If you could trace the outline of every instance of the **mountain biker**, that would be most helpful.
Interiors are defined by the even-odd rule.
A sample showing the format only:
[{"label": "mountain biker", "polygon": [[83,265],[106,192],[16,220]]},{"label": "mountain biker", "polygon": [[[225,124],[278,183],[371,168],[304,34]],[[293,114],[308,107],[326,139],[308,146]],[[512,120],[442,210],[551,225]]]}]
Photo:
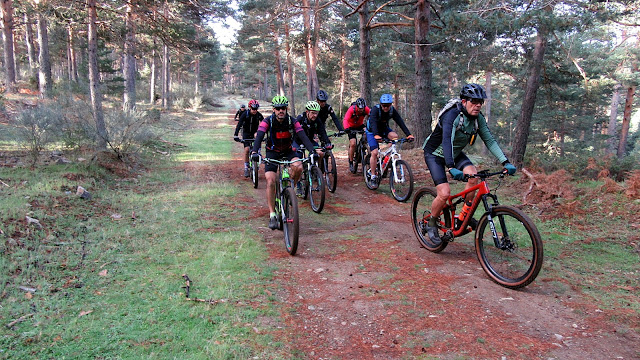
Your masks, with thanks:
[{"label": "mountain biker", "polygon": [[[314,148],[318,148],[319,146],[315,139],[316,135],[321,142],[323,147],[326,149],[332,149],[333,147],[327,135],[324,123],[317,119],[320,106],[316,101],[313,100],[306,102],[305,107],[306,111],[299,115],[296,120],[300,123],[303,128],[308,139],[314,144]],[[321,161],[325,153],[319,149],[314,150],[318,155]],[[293,147],[298,149],[300,141],[301,140],[296,137]],[[297,189],[298,195],[302,195],[301,183],[298,183]],[[302,153],[300,150],[297,155],[302,158]],[[311,154],[312,150],[308,149]]]},{"label": "mountain biker", "polygon": [[319,90],[317,93],[316,99],[321,109],[319,112],[318,117],[326,127],[326,120],[330,115],[339,133],[344,133],[344,129],[337,116],[331,106],[327,103],[328,99],[328,94],[323,90]]},{"label": "mountain biker", "polygon": [[[244,176],[249,178],[249,159],[250,145],[251,141],[247,139],[254,139],[260,123],[264,118],[262,114],[258,112],[259,104],[257,100],[253,99],[248,102],[249,111],[246,111],[241,114],[234,133],[234,141],[243,142],[244,146]],[[242,140],[238,136],[239,130],[242,129]]]},{"label": "mountain biker", "polygon": [[[411,141],[415,138],[410,132],[399,113],[393,106],[393,98],[391,94],[383,94],[380,98],[380,103],[376,105],[371,109],[366,134],[371,153],[370,162],[370,169],[377,169],[377,165],[379,149],[378,143],[384,139],[395,140],[399,137],[389,126],[389,120],[393,119],[406,135],[408,140]],[[370,177],[372,183],[376,184],[377,177],[382,174],[373,174],[369,172],[367,176]]]},{"label": "mountain biker", "polygon": [[349,108],[346,113],[343,120],[343,126],[349,138],[349,145],[348,156],[350,168],[352,168],[356,145],[356,131],[361,130],[365,128],[365,122],[368,118],[370,114],[370,109],[363,98],[358,98]]},{"label": "mountain biker", "polygon": [[[477,169],[462,150],[468,145],[473,145],[478,134],[490,151],[502,164],[505,172],[511,175],[515,173],[516,169],[508,160],[489,130],[484,116],[480,111],[484,101],[487,97],[485,91],[481,85],[471,83],[463,86],[460,93],[460,99],[453,99],[445,106],[438,116],[439,120],[433,132],[425,141],[423,146],[425,161],[436,187],[437,195],[431,205],[431,216],[428,223],[427,230],[428,235],[435,244],[441,241],[438,233],[437,218],[445,205],[450,193],[450,186],[446,178],[445,165],[449,170],[449,172],[455,180],[463,180],[465,174],[472,175],[477,173]],[[463,220],[468,212],[476,192],[471,192],[465,196],[465,203],[458,219]],[[465,190],[478,184],[477,178],[469,178]]]},{"label": "mountain biker", "polygon": [[[288,99],[284,96],[276,95],[272,100],[273,113],[260,123],[254,143],[251,158],[258,162],[262,139],[267,136],[265,147],[265,157],[272,159],[285,159],[290,161],[299,159],[297,152],[292,147],[294,137],[297,136],[300,141],[309,149],[313,149],[313,144],[306,135],[303,128],[299,122],[288,114]],[[267,183],[267,201],[270,213],[269,228],[273,230],[278,227],[278,221],[275,210],[275,189],[278,165],[266,162],[265,167],[265,176]],[[302,166],[301,162],[293,162],[290,167],[291,171],[290,174],[295,184],[298,181],[302,172]],[[312,155],[317,159],[317,154]]]},{"label": "mountain biker", "polygon": [[246,107],[243,103],[236,113],[234,119],[236,121],[238,121],[242,113],[246,111]]}]

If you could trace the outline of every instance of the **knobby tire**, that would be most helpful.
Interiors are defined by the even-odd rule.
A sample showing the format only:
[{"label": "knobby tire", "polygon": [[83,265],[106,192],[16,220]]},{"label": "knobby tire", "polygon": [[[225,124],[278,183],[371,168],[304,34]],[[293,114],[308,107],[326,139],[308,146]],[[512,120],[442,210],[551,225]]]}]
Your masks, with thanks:
[{"label": "knobby tire", "polygon": [[259,166],[258,162],[254,161],[251,161],[251,178],[253,185],[254,189],[258,187],[259,177]]},{"label": "knobby tire", "polygon": [[534,223],[520,210],[510,206],[498,205],[493,208],[490,214],[500,240],[504,242],[502,249],[496,246],[489,224],[489,214],[485,214],[480,218],[475,237],[476,254],[484,270],[493,281],[507,288],[516,289],[526,286],[535,280],[540,271],[543,261],[543,244],[539,233]]},{"label": "knobby tire", "polygon": [[[412,171],[408,163],[403,160],[397,160],[393,166],[393,164],[389,174],[390,180],[390,189],[394,198],[400,202],[405,202],[410,198],[413,191],[413,176]],[[395,181],[397,176],[397,182]]]},{"label": "knobby tire", "polygon": [[311,170],[308,189],[310,200],[311,207],[314,212],[319,213],[323,210],[325,199],[325,189],[324,178],[321,171],[317,166],[313,166]]},{"label": "knobby tire", "polygon": [[291,256],[295,255],[298,247],[299,229],[299,223],[298,204],[294,189],[290,187],[288,187],[283,190],[282,197],[282,217],[284,236],[285,246],[287,251]]},{"label": "knobby tire", "polygon": [[[437,194],[436,189],[431,187],[424,187],[417,190],[412,202],[412,210],[411,212],[413,228],[415,234],[421,246],[434,253],[438,253],[444,250],[449,242],[443,241],[438,243],[432,242],[426,231],[426,227],[431,211],[431,205]],[[443,211],[439,218],[438,223],[448,227],[451,225],[450,213],[446,211]],[[440,238],[445,234],[441,227],[439,232]]]},{"label": "knobby tire", "polygon": [[332,193],[334,193],[337,187],[337,170],[335,157],[332,152],[328,152],[324,158],[325,172],[326,186],[328,190]]}]

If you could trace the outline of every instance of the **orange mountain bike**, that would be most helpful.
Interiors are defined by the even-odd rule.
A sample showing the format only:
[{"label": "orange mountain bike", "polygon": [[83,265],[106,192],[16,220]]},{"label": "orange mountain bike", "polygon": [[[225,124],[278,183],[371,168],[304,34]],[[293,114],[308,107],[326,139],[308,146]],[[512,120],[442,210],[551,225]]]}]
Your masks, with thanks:
[{"label": "orange mountain bike", "polygon": [[[539,233],[533,221],[520,210],[512,206],[500,205],[496,194],[491,192],[486,181],[489,177],[497,175],[502,179],[504,175],[503,171],[491,173],[485,170],[473,176],[482,180],[478,185],[454,195],[450,196],[438,220],[440,242],[433,242],[427,234],[427,225],[431,211],[431,205],[437,194],[435,187],[424,187],[417,191],[412,203],[412,221],[414,231],[421,245],[431,252],[438,253],[445,249],[449,242],[474,230],[476,254],[483,269],[493,281],[505,287],[513,289],[521,288],[528,285],[537,277],[543,262],[543,244]],[[456,215],[456,206],[464,202],[467,193],[476,191],[470,211],[461,222]],[[472,216],[482,201],[485,211],[477,222]],[[470,177],[465,174],[465,182]]]}]

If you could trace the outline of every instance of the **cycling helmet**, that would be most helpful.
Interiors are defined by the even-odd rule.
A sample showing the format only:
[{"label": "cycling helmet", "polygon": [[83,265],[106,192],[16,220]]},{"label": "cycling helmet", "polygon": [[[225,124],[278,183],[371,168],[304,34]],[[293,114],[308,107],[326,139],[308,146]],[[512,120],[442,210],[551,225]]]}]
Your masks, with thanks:
[{"label": "cycling helmet", "polygon": [[320,111],[320,106],[317,101],[315,101],[311,100],[313,101],[309,101],[305,104],[305,108],[308,110],[315,111]]},{"label": "cycling helmet", "polygon": [[243,103],[240,108],[243,109],[247,108],[246,107]]},{"label": "cycling helmet", "polygon": [[276,95],[272,100],[272,106],[276,107],[279,106],[288,106],[288,100],[286,96],[278,95]]},{"label": "cycling helmet", "polygon": [[357,108],[362,109],[366,107],[366,103],[365,99],[361,98],[359,98],[355,101],[354,105],[355,104]]},{"label": "cycling helmet", "polygon": [[389,104],[393,103],[393,98],[391,94],[383,94],[380,98],[380,103],[383,104]]},{"label": "cycling helmet", "polygon": [[248,106],[252,109],[257,109],[259,108],[259,104],[257,100],[253,99],[248,103]]},{"label": "cycling helmet", "polygon": [[328,94],[323,90],[319,90],[317,93],[317,100],[322,101],[327,101],[328,99]]},{"label": "cycling helmet", "polygon": [[486,99],[487,97],[486,93],[484,89],[480,84],[471,83],[463,86],[463,87],[460,93],[460,99]]}]

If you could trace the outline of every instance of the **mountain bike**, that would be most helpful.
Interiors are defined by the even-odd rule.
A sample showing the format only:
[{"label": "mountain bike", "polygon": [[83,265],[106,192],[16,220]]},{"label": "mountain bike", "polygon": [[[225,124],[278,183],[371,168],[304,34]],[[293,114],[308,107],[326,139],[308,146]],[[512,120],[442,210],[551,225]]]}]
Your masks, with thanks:
[{"label": "mountain bike", "polygon": [[299,159],[291,161],[266,158],[260,158],[266,162],[278,165],[278,180],[276,184],[275,209],[279,223],[279,230],[283,230],[286,250],[291,255],[295,255],[297,250],[299,234],[299,216],[297,199],[292,184],[292,180],[289,173],[289,168],[291,164],[297,161],[303,161]]},{"label": "mountain bike", "polygon": [[377,189],[382,179],[388,175],[390,180],[390,188],[393,196],[398,202],[403,202],[409,199],[413,190],[413,176],[412,171],[408,163],[401,159],[401,155],[398,151],[403,143],[412,141],[405,138],[395,140],[383,139],[382,142],[391,144],[391,146],[384,150],[380,149],[379,150],[376,172],[378,176],[376,180],[371,180],[370,169],[370,160],[371,154],[367,154],[363,163],[363,173],[366,186],[372,190]]},{"label": "mountain bike", "polygon": [[[323,166],[321,170],[323,171],[326,182],[327,189],[332,193],[334,193],[337,187],[337,174],[336,161],[331,149],[324,149]],[[333,133],[335,134],[329,135],[329,137],[340,137],[344,133]]]},{"label": "mountain bike", "polygon": [[[483,170],[472,176],[465,175],[465,182],[471,177],[479,178],[481,182],[475,186],[449,197],[442,213],[438,218],[437,224],[441,241],[433,242],[427,234],[427,225],[431,211],[431,205],[437,194],[435,187],[426,187],[418,189],[412,203],[411,213],[414,232],[422,246],[435,253],[439,253],[446,248],[447,244],[456,238],[475,230],[475,242],[476,254],[483,269],[494,282],[511,289],[517,289],[529,285],[537,276],[543,264],[543,243],[536,227],[532,220],[520,210],[512,206],[499,204],[496,191],[500,186],[501,180],[492,194],[485,179],[499,174],[501,179],[505,176],[503,171],[493,173]],[[468,214],[460,221],[456,215],[456,206],[463,202],[467,193],[477,191]],[[481,201],[485,210],[477,222],[472,218]]]},{"label": "mountain bike", "polygon": [[366,135],[364,129],[360,130],[350,130],[357,135],[361,135],[360,139],[357,143],[353,161],[350,165],[349,169],[352,174],[357,174],[358,164],[363,162],[367,155],[368,155],[369,151]]},{"label": "mountain bike", "polygon": [[314,159],[313,155],[306,156],[306,150],[304,145],[300,145],[299,149],[302,153],[303,171],[300,181],[302,185],[302,194],[300,194],[305,200],[309,198],[311,207],[314,212],[319,213],[323,210],[325,199],[325,188],[324,177],[320,169]]},{"label": "mountain bike", "polygon": [[[254,188],[258,188],[259,177],[258,179],[259,171],[259,162],[251,160],[249,162],[249,171],[252,183]],[[248,142],[249,149],[253,148],[254,140],[256,139],[244,139],[242,140]]]}]

